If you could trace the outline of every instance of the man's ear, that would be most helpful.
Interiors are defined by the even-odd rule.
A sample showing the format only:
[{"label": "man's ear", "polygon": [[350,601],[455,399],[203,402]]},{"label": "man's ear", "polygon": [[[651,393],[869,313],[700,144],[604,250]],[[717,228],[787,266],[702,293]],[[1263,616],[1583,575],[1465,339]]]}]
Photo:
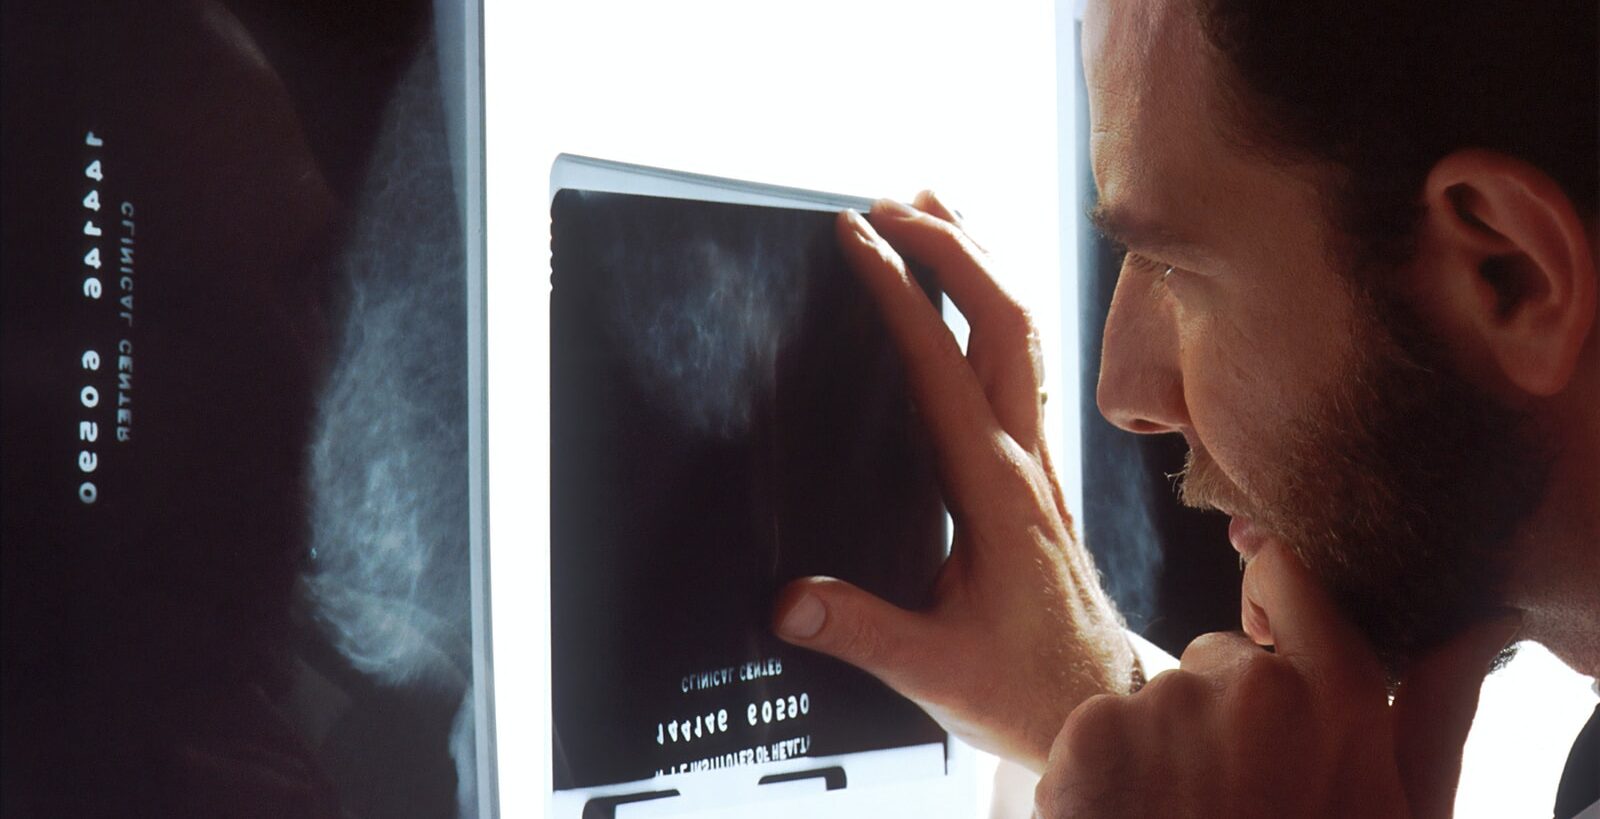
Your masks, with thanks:
[{"label": "man's ear", "polygon": [[1502,153],[1468,148],[1448,155],[1434,165],[1424,185],[1421,245],[1429,255],[1430,288],[1447,301],[1452,326],[1471,335],[1506,382],[1532,396],[1547,397],[1564,390],[1574,373],[1596,321],[1596,263],[1589,231],[1568,196],[1552,178],[1534,166]]}]

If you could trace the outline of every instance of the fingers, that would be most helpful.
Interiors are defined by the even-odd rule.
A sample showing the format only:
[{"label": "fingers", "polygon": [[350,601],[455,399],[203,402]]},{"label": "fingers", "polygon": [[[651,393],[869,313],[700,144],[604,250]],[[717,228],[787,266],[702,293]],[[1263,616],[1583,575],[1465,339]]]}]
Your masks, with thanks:
[{"label": "fingers", "polygon": [[1247,566],[1243,583],[1243,594],[1258,607],[1265,624],[1259,627],[1269,631],[1277,653],[1307,670],[1315,681],[1350,690],[1382,682],[1383,672],[1374,654],[1358,631],[1346,619],[1329,594],[1298,558],[1281,542],[1275,540],[1266,544]]},{"label": "fingers", "polygon": [[949,206],[931,190],[925,190],[918,193],[912,202],[913,206],[918,209],[951,223],[967,235],[968,241],[981,252],[986,252],[982,246],[968,233],[964,221],[956,211]]},{"label": "fingers", "polygon": [[794,581],[783,591],[775,608],[774,629],[779,637],[791,643],[827,654],[869,672],[906,697],[920,702],[933,680],[926,675],[931,672],[937,676],[942,670],[930,667],[931,658],[941,657],[938,635],[933,632],[925,615],[903,610],[848,583],[831,578],[815,577]]},{"label": "fingers", "polygon": [[1510,612],[1476,624],[1412,665],[1398,691],[1394,702],[1396,726],[1396,755],[1407,796],[1415,817],[1449,817],[1453,808],[1455,789],[1460,773],[1462,749],[1476,712],[1482,682],[1499,653],[1515,636],[1521,625],[1520,613]]},{"label": "fingers", "polygon": [[932,267],[939,276],[940,283],[976,330],[987,321],[1011,321],[1021,313],[1021,307],[999,284],[988,270],[984,254],[958,226],[946,219],[884,198],[875,203],[872,209],[873,224],[889,242],[912,258]]},{"label": "fingers", "polygon": [[1002,463],[995,455],[1000,426],[967,360],[932,303],[907,273],[902,259],[859,214],[846,210],[836,222],[841,249],[879,305],[904,362],[910,387],[939,453],[939,465],[948,503],[959,513],[984,491],[1003,481]]},{"label": "fingers", "polygon": [[873,206],[872,222],[881,235],[906,256],[933,269],[941,285],[968,320],[972,330],[967,355],[1000,424],[1029,451],[1038,449],[1042,411],[1039,389],[1042,376],[1042,364],[1037,337],[1028,312],[1002,288],[989,271],[987,257],[958,226],[944,217],[954,215],[934,198],[924,195],[921,201],[931,210],[923,211],[883,199]]},{"label": "fingers", "polygon": [[958,215],[931,190],[922,190],[912,199],[912,205],[918,209],[956,225],[964,228]]}]

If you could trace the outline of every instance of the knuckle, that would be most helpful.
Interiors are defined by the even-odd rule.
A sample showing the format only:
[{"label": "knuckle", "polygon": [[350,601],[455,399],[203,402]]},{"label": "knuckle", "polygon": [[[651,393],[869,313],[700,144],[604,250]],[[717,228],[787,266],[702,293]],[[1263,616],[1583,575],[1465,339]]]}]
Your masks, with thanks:
[{"label": "knuckle", "polygon": [[1145,701],[1154,703],[1159,707],[1176,707],[1181,708],[1194,705],[1207,698],[1210,687],[1200,676],[1177,669],[1173,669],[1161,673],[1149,680],[1146,684],[1135,696]]},{"label": "knuckle", "polygon": [[1233,695],[1243,705],[1258,712],[1298,711],[1309,699],[1309,684],[1287,661],[1273,655],[1261,653],[1241,665],[1230,687]]},{"label": "knuckle", "polygon": [[[1215,659],[1238,653],[1240,649],[1240,642],[1235,634],[1223,632],[1209,632],[1200,635],[1192,640],[1185,649],[1180,659],[1180,665],[1188,665],[1208,659]],[[1259,653],[1256,649],[1250,653]]]},{"label": "knuckle", "polygon": [[976,247],[954,223],[933,216],[923,222],[932,233],[932,239],[936,243],[938,251],[943,255],[960,257],[981,258],[983,254]]},{"label": "knuckle", "polygon": [[1060,767],[1052,767],[1039,781],[1034,792],[1034,816],[1052,819],[1056,817],[1069,817],[1078,814],[1072,796],[1081,790],[1080,786],[1070,780],[1070,772]]},{"label": "knuckle", "polygon": [[834,634],[838,653],[855,664],[865,667],[874,667],[884,663],[889,652],[887,641],[881,629],[863,617],[850,617]]},{"label": "knuckle", "polygon": [[1234,634],[1226,632],[1209,632],[1200,635],[1190,642],[1185,654],[1192,650],[1206,652],[1233,650],[1237,647],[1237,641]]},{"label": "knuckle", "polygon": [[1056,741],[1056,751],[1068,758],[1082,757],[1087,753],[1091,755],[1102,750],[1122,732],[1126,719],[1125,708],[1121,697],[1110,695],[1096,695],[1085,700],[1069,714]]},{"label": "knuckle", "polygon": [[1034,321],[1030,311],[1006,295],[996,301],[985,321],[985,330],[1009,343],[1031,351],[1037,346],[1038,342]]},{"label": "knuckle", "polygon": [[1097,695],[1084,700],[1067,718],[1050,751],[1047,774],[1036,791],[1036,802],[1045,816],[1072,815],[1062,812],[1064,805],[1087,797],[1095,784],[1116,780],[1118,772],[1124,767],[1128,736],[1129,716],[1125,696]]}]

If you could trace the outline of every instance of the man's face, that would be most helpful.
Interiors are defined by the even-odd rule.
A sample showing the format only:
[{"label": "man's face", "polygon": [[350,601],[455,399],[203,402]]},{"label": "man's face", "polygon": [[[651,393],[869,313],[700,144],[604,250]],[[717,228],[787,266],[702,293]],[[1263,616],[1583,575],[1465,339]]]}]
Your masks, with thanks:
[{"label": "man's face", "polygon": [[1521,445],[1517,420],[1460,379],[1395,287],[1372,293],[1341,267],[1340,240],[1325,207],[1326,169],[1269,161],[1229,137],[1217,58],[1205,42],[1192,2],[1123,0],[1092,3],[1084,22],[1084,51],[1092,120],[1091,149],[1101,202],[1096,221],[1128,249],[1107,320],[1099,395],[1102,414],[1130,432],[1181,432],[1192,449],[1182,488],[1184,502],[1232,514],[1231,539],[1248,558],[1269,534],[1281,537],[1321,577],[1392,668],[1499,600],[1509,531],[1525,512],[1539,472]]}]

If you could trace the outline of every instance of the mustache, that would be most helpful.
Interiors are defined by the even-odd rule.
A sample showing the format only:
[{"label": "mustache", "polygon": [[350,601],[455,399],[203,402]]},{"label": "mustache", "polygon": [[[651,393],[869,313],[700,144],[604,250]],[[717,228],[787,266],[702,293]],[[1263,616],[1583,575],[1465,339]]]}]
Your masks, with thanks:
[{"label": "mustache", "polygon": [[1174,479],[1179,502],[1187,507],[1205,511],[1218,511],[1230,514],[1248,514],[1253,506],[1239,487],[1227,477],[1203,445],[1194,441],[1186,454],[1183,468],[1179,472],[1168,476]]}]

